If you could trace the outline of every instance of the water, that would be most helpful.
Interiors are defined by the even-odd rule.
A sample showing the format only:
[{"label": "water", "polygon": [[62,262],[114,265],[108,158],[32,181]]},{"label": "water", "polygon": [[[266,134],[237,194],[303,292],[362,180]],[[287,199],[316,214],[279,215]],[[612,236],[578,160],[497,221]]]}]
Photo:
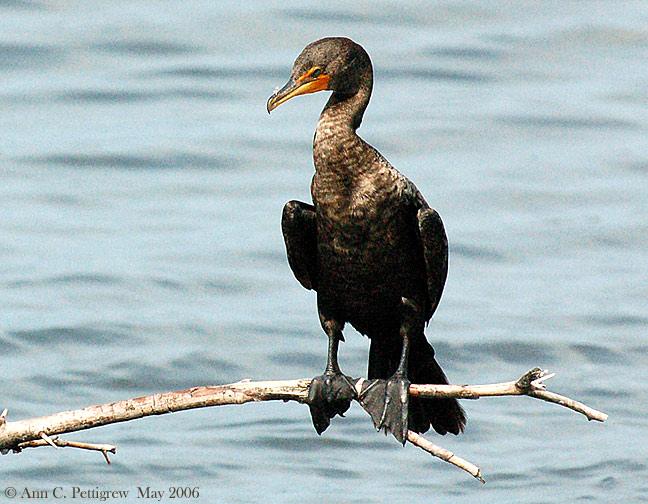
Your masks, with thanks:
[{"label": "water", "polygon": [[[648,6],[643,2],[411,2],[401,3],[245,2],[1,2],[0,7],[0,308],[3,379],[0,405],[16,420],[140,395],[239,380],[312,377],[324,368],[326,343],[317,321],[314,294],[301,288],[287,267],[280,230],[280,212],[287,199],[307,200],[312,167],[310,144],[324,94],[297,98],[267,116],[264,102],[275,87],[285,82],[294,59],[306,43],[326,35],[346,35],[365,45],[375,63],[375,91],[360,133],[415,182],[444,219],[451,244],[450,274],[442,302],[427,334],[454,383],[482,383],[511,380],[537,364],[558,373],[549,386],[611,414],[606,424],[591,423],[564,408],[518,397],[464,402],[470,423],[460,438],[430,438],[482,467],[486,485],[410,446],[403,449],[372,430],[368,418],[357,406],[318,438],[303,405],[269,403],[177,413],[70,435],[68,439],[115,443],[119,450],[108,467],[98,454],[40,449],[0,458],[2,487],[119,489],[199,487],[201,502],[499,502],[642,502],[648,498],[646,393],[648,344],[647,259]],[[343,370],[356,377],[365,373],[368,341],[349,330],[340,354]]]}]

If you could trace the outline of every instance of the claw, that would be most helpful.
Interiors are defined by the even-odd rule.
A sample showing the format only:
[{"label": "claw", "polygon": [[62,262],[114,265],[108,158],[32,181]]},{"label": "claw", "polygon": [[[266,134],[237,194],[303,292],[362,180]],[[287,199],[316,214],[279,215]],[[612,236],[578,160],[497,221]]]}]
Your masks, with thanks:
[{"label": "claw", "polygon": [[404,445],[407,439],[408,425],[409,381],[404,377],[396,374],[387,380],[382,379],[370,380],[367,386],[363,386],[363,390],[359,397],[359,401],[363,407],[370,415],[377,430],[383,429],[392,433],[399,442]]},{"label": "claw", "polygon": [[340,373],[327,373],[316,377],[310,382],[308,402],[310,410],[313,424],[318,434],[322,434],[328,427],[332,418],[337,415],[344,416],[344,414],[349,408],[352,400],[357,396],[353,383],[350,378]]}]

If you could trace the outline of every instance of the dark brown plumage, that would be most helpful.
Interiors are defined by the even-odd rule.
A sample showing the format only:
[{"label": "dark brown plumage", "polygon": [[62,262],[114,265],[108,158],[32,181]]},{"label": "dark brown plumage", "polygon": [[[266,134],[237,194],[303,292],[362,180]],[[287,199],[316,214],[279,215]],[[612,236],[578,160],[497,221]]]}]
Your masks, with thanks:
[{"label": "dark brown plumage", "polygon": [[449,399],[408,399],[408,383],[448,383],[435,358],[433,349],[426,340],[423,329],[438,306],[447,275],[447,239],[441,218],[426,202],[413,183],[392,167],[384,157],[356,134],[371,95],[373,80],[372,62],[362,47],[347,38],[326,38],[309,44],[295,61],[290,81],[268,100],[268,111],[297,95],[323,90],[333,91],[319,118],[313,144],[315,171],[311,188],[313,205],[291,200],[284,208],[282,226],[290,266],[301,285],[317,292],[317,306],[322,326],[330,339],[326,373],[314,379],[310,395],[311,414],[318,433],[325,430],[334,414],[344,414],[356,392],[337,365],[337,350],[344,324],[348,322],[371,339],[368,375],[372,382],[359,398],[379,428],[387,428],[404,444],[407,429],[424,433],[431,425],[437,432],[458,434],[464,428],[465,416],[457,401]]}]

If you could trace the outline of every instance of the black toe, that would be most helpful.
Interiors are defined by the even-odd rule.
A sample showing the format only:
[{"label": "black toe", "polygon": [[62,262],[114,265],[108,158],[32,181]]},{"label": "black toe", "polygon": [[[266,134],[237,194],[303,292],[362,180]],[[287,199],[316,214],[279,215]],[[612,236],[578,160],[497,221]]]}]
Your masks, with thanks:
[{"label": "black toe", "polygon": [[369,413],[377,430],[383,429],[392,433],[397,440],[404,445],[407,439],[408,425],[409,381],[402,376],[394,375],[388,380],[381,379],[371,380],[364,386],[359,400],[364,409]]},{"label": "black toe", "polygon": [[330,419],[337,415],[344,416],[344,413],[349,409],[351,402],[356,396],[356,392],[350,379],[343,374],[326,373],[312,379],[309,389],[308,403],[310,410],[313,424],[318,434],[320,434],[326,430],[330,424]]}]

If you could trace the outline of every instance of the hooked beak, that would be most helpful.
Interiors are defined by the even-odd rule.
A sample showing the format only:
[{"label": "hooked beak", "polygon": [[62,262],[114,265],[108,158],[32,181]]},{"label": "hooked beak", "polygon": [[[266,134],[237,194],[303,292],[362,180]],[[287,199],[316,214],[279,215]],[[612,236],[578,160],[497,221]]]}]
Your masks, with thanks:
[{"label": "hooked beak", "polygon": [[321,74],[316,77],[311,76],[311,72],[307,72],[297,79],[292,78],[280,89],[271,95],[267,103],[267,109],[268,113],[286,101],[296,96],[304,94],[313,93],[318,91],[327,90],[330,76],[326,74]]}]

